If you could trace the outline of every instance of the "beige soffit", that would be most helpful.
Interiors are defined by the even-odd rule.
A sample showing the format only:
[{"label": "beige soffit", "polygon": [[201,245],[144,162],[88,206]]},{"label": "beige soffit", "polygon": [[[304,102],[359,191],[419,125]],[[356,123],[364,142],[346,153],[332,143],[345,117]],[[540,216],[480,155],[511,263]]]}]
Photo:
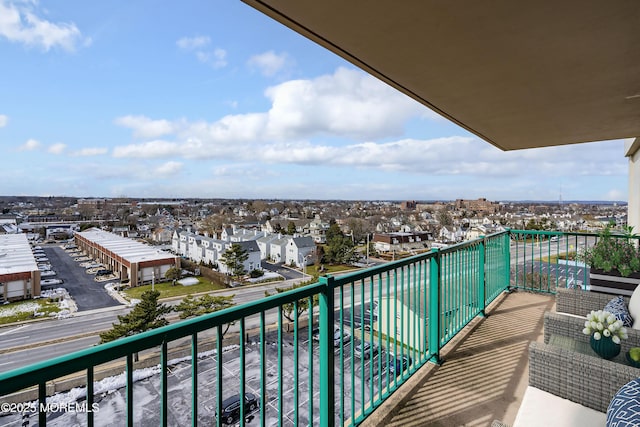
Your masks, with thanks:
[{"label": "beige soffit", "polygon": [[382,80],[499,148],[509,150],[640,136],[640,0],[549,0],[527,1],[499,0],[485,1],[423,0],[374,1],[338,0],[243,0],[248,4]]}]

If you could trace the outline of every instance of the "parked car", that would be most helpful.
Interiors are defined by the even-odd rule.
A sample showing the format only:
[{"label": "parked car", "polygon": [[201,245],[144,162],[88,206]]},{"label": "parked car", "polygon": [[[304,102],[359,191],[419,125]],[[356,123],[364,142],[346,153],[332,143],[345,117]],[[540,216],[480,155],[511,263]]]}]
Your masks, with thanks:
[{"label": "parked car", "polygon": [[312,330],[312,339],[315,341],[319,341],[320,339],[320,329],[321,328],[317,327]]},{"label": "parked car", "polygon": [[41,280],[40,284],[43,286],[50,285],[56,285],[61,284],[64,282],[60,279],[43,279],[45,280]]},{"label": "parked car", "polygon": [[343,329],[342,334],[340,328],[335,328],[334,333],[334,347],[338,348],[350,342],[351,338],[351,334],[345,329]]},{"label": "parked car", "polygon": [[96,272],[96,276],[108,275],[112,274],[112,270],[105,269],[101,269]]},{"label": "parked car", "polygon": [[358,358],[364,358],[365,360],[370,358],[372,353],[374,357],[378,354],[379,350],[378,346],[374,344],[373,347],[369,341],[365,341],[359,343],[354,349],[354,356]]},{"label": "parked car", "polygon": [[44,271],[51,270],[52,268],[52,266],[50,264],[40,263],[38,264],[38,268],[40,271]]},{"label": "parked car", "polygon": [[42,277],[46,277],[55,276],[57,273],[55,271],[51,270],[44,270],[40,272],[40,276]]},{"label": "parked car", "polygon": [[394,354],[390,354],[388,369],[389,373],[396,376],[400,375],[404,371],[411,366],[412,360],[410,356],[406,355],[399,359]]},{"label": "parked car", "polygon": [[[236,394],[226,399],[222,402],[222,408],[219,415],[224,424],[233,424],[240,420],[240,395]],[[259,399],[256,394],[245,392],[244,407],[245,415],[249,414],[257,409],[259,405]],[[218,417],[218,413],[216,411],[216,417]]]}]

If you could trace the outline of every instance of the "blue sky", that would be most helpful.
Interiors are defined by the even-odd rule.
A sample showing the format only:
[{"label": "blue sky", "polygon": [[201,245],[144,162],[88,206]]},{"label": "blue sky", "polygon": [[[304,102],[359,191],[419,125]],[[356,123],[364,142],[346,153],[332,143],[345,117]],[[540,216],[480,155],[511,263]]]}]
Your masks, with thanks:
[{"label": "blue sky", "polygon": [[623,155],[623,140],[504,153],[239,1],[222,0],[169,2],[112,0],[108,2],[13,0],[0,0],[0,144],[3,150],[0,195],[74,196],[81,197],[162,197],[322,199],[446,199],[486,197],[492,200],[558,200],[561,193],[563,200],[627,200],[627,160]]}]

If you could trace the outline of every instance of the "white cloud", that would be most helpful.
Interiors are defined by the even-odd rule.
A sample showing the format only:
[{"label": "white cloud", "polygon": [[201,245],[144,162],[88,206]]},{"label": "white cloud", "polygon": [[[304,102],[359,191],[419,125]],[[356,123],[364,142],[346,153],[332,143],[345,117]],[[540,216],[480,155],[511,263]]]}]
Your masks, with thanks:
[{"label": "white cloud", "polygon": [[175,161],[170,161],[161,165],[155,169],[155,173],[162,176],[171,176],[176,174],[180,172],[183,168],[183,163]]},{"label": "white cloud", "polygon": [[109,149],[105,148],[101,148],[95,147],[97,148],[85,148],[78,150],[73,153],[73,156],[80,157],[86,157],[90,156],[103,155],[107,153]]},{"label": "white cloud", "polygon": [[[115,148],[114,155],[121,157],[156,157],[180,155],[187,157],[215,158],[220,156],[241,157],[242,153],[253,154],[254,146],[262,143],[281,144],[287,141],[303,141],[319,135],[350,137],[360,140],[387,138],[402,134],[407,120],[423,115],[424,107],[374,78],[358,71],[340,68],[333,74],[310,80],[294,80],[269,88],[266,94],[273,104],[267,112],[228,115],[215,122],[199,122],[156,120],[143,116],[126,116],[116,119],[115,123],[132,129],[135,137],[142,139],[164,137],[165,141],[147,142]],[[176,141],[169,141],[167,136],[173,136]]]},{"label": "white cloud", "polygon": [[211,66],[216,69],[225,67],[227,64],[226,57],[227,53],[226,50],[220,48],[216,48],[211,51],[197,51],[196,56],[200,62],[207,64]]},{"label": "white cloud", "polygon": [[176,43],[179,48],[186,50],[192,50],[208,46],[212,40],[207,36],[198,36],[194,37],[184,37],[178,40]]},{"label": "white cloud", "polygon": [[10,41],[24,44],[28,46],[35,46],[47,51],[55,47],[59,47],[67,51],[74,51],[78,44],[89,44],[90,40],[83,37],[80,31],[74,23],[53,23],[37,16],[35,9],[37,2],[14,2],[7,0],[0,0],[0,35]]},{"label": "white cloud", "polygon": [[41,147],[41,143],[38,141],[34,139],[29,139],[22,145],[18,147],[19,152],[20,151],[33,151],[38,149]]},{"label": "white cloud", "polygon": [[190,52],[194,52],[197,59],[201,62],[209,65],[216,69],[225,67],[227,63],[226,57],[228,53],[224,49],[217,47],[213,49],[209,48],[211,44],[211,39],[207,36],[198,36],[194,37],[184,37],[178,40],[175,44],[181,49]]},{"label": "white cloud", "polygon": [[129,115],[127,116],[120,117],[115,120],[116,124],[124,127],[131,128],[134,132],[134,136],[138,138],[156,138],[174,132],[176,126],[169,121],[165,120],[153,120],[144,116],[135,116]]},{"label": "white cloud", "polygon": [[0,128],[4,127],[8,124],[8,120],[9,120],[8,116],[0,114]]},{"label": "white cloud", "polygon": [[[135,136],[141,138],[162,138],[116,147],[112,155],[122,158],[156,158],[209,159],[232,162],[310,165],[367,169],[435,176],[481,176],[491,179],[520,176],[564,176],[603,175],[617,176],[626,174],[626,162],[622,154],[622,142],[607,142],[517,151],[504,152],[474,137],[464,135],[430,139],[392,138],[405,133],[404,126],[409,119],[424,117],[424,107],[370,76],[358,71],[341,68],[334,73],[313,79],[289,81],[269,88],[266,93],[272,104],[266,112],[227,115],[214,122],[179,120],[156,120],[142,116],[128,116],[115,120],[120,124],[131,128]],[[224,168],[214,171],[215,175],[226,174],[230,170]],[[344,143],[346,136],[357,142]]]},{"label": "white cloud", "polygon": [[273,51],[270,51],[254,56],[249,59],[248,64],[253,67],[258,68],[262,74],[269,77],[273,76],[285,67],[291,60],[286,53],[277,54]]},{"label": "white cloud", "polygon": [[305,138],[314,134],[326,134],[361,139],[373,139],[402,135],[407,120],[424,112],[425,107],[371,76],[355,70],[340,68],[334,74],[321,76],[312,80],[292,80],[267,89],[266,95],[272,102],[272,106],[268,113],[269,118],[267,132],[274,138]]},{"label": "white cloud", "polygon": [[57,143],[52,145],[48,148],[48,152],[54,154],[62,154],[66,148],[66,144],[62,143]]},{"label": "white cloud", "polygon": [[174,143],[160,140],[144,142],[143,144],[131,144],[133,145],[115,147],[113,151],[113,156],[117,158],[154,158],[173,157],[181,154],[181,145]]}]

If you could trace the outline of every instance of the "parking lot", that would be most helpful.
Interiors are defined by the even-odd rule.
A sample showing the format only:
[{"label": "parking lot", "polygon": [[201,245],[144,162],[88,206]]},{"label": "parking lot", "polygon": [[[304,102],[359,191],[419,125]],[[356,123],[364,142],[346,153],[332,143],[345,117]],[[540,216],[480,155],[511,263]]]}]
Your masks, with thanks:
[{"label": "parking lot", "polygon": [[[265,350],[266,390],[265,425],[278,425],[281,414],[285,426],[295,425],[296,407],[298,411],[297,423],[302,425],[319,424],[319,359],[317,343],[312,341],[312,363],[309,363],[309,348],[308,333],[306,329],[300,329],[298,347],[298,386],[295,386],[293,334],[283,332],[281,373],[278,361],[278,340],[276,331],[267,334]],[[336,409],[336,425],[352,416],[352,411],[359,412],[370,398],[370,392],[377,393],[380,386],[385,387],[388,380],[394,380],[393,369],[388,369],[388,355],[383,349],[372,360],[350,356],[358,341],[348,341],[342,348],[343,359],[340,358],[341,348],[335,348],[335,366],[336,378],[343,378],[344,387],[335,383]],[[236,346],[229,346],[220,359],[215,352],[201,354],[198,363],[198,425],[212,425],[215,418],[217,401],[217,378],[218,363],[222,363],[224,399],[240,392],[240,349]],[[172,363],[168,370],[168,403],[167,408],[169,425],[190,425],[192,382],[190,360]],[[160,424],[160,381],[157,370],[154,375],[134,383],[134,425],[147,426],[156,426]],[[94,412],[96,425],[124,425],[126,421],[126,389],[122,386],[95,396],[95,400],[99,405],[99,410]],[[263,363],[260,356],[260,346],[257,337],[250,337],[245,347],[245,391],[260,397],[261,385],[260,381]],[[47,425],[57,426],[82,425],[86,422],[86,414],[65,412],[51,415]],[[248,417],[246,425],[251,426],[261,425],[259,408]],[[11,416],[1,421],[12,426],[20,420]],[[309,399],[309,380],[312,379],[312,399]],[[313,421],[309,422],[311,407],[313,412]],[[344,375],[339,374],[344,365]],[[33,422],[38,415],[32,415]],[[294,397],[298,392],[298,402]]]},{"label": "parking lot", "polygon": [[119,303],[110,296],[104,288],[104,283],[99,283],[94,280],[95,276],[91,274],[87,274],[86,269],[82,267],[61,247],[57,245],[52,245],[48,246],[42,246],[42,250],[51,265],[51,269],[57,274],[43,277],[42,280],[54,279],[55,278],[62,280],[61,284],[43,285],[43,289],[49,288],[64,287],[74,299],[77,305],[79,311],[89,310],[119,305]]}]

